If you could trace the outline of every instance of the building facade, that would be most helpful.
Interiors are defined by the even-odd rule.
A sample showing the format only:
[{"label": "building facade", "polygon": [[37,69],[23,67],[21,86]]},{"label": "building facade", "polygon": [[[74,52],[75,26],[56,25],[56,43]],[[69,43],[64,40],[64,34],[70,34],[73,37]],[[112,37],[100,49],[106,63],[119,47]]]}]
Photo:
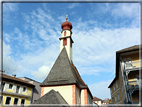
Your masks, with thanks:
[{"label": "building facade", "polygon": [[139,49],[141,49],[139,45],[135,45],[135,46],[130,47],[116,52],[116,75],[114,79],[111,83],[108,88],[110,88],[111,96],[111,100],[113,104],[139,104],[139,95],[140,85],[139,78],[139,74],[142,69]]},{"label": "building facade", "polygon": [[32,91],[35,86],[32,84],[21,79],[17,78],[14,76],[10,76],[3,74],[1,76],[2,79],[1,84],[1,93],[0,97],[1,97],[0,107],[10,106],[19,105],[29,105],[31,103],[32,99]]},{"label": "building facade", "polygon": [[32,99],[31,103],[32,103],[36,100],[40,98],[41,94],[41,89],[40,85],[41,83],[29,78],[25,77],[20,77],[22,78],[18,78],[28,82],[34,84],[32,85],[36,85],[35,86],[32,91],[33,92],[32,95]]},{"label": "building facade", "polygon": [[[62,104],[70,104],[68,105],[77,104],[83,105],[92,104],[93,102],[93,97],[88,87],[81,78],[77,69],[73,63],[72,49],[73,45],[72,34],[71,28],[72,30],[72,25],[69,21],[68,23],[67,18],[65,23],[64,21],[61,26],[62,30],[61,34],[61,38],[59,38],[60,42],[60,53],[57,59],[54,64],[49,73],[45,79],[41,84],[41,98],[34,102],[36,103],[33,104],[60,104],[59,102],[55,101],[54,102],[55,96],[52,101],[51,100],[49,97],[46,101],[42,98],[45,97],[51,95],[49,94],[54,92],[55,95],[56,95],[55,93],[59,93],[62,97]],[[46,103],[50,101],[50,103]],[[58,97],[55,98],[58,99]]]},{"label": "building facade", "polygon": [[101,106],[103,102],[102,99],[95,97],[93,97],[93,103],[100,106],[100,104]]}]

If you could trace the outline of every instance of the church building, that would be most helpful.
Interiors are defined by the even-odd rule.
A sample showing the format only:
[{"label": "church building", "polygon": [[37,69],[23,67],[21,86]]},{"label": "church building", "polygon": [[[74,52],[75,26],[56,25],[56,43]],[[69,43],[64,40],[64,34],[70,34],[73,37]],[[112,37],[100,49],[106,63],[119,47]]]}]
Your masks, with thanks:
[{"label": "church building", "polygon": [[61,34],[61,38],[59,38],[60,42],[60,53],[54,64],[49,73],[45,79],[41,84],[41,97],[33,103],[36,104],[66,104],[71,105],[78,104],[83,105],[92,104],[93,97],[88,87],[84,82],[81,77],[77,69],[73,63],[72,50],[73,45],[74,41],[72,39],[72,28],[73,28],[71,23],[67,21],[69,19],[67,18],[66,17],[66,22],[63,22],[61,26],[62,30]]}]

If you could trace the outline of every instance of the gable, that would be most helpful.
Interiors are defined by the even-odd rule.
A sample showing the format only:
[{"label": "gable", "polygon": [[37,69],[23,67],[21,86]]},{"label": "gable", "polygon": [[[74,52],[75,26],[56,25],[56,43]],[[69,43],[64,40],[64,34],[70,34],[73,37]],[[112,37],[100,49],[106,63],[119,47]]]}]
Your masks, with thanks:
[{"label": "gable", "polygon": [[33,103],[34,104],[67,104],[67,103],[63,97],[62,97],[60,93],[53,90],[50,91],[40,98]]},{"label": "gable", "polygon": [[76,83],[76,79],[73,73],[74,72],[71,66],[66,50],[66,48],[64,47],[59,55],[52,68],[45,80],[41,83],[41,86],[50,85],[58,85],[67,84],[71,84]]}]

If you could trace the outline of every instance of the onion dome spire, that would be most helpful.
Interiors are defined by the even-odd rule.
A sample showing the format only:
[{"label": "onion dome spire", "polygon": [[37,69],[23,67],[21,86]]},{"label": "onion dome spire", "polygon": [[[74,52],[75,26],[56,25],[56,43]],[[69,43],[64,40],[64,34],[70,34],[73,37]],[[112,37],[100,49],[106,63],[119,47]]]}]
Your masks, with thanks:
[{"label": "onion dome spire", "polygon": [[67,22],[63,22],[61,26],[62,30],[71,30],[72,28],[72,24],[71,23],[67,21],[68,19],[68,15],[66,15],[66,21]]}]

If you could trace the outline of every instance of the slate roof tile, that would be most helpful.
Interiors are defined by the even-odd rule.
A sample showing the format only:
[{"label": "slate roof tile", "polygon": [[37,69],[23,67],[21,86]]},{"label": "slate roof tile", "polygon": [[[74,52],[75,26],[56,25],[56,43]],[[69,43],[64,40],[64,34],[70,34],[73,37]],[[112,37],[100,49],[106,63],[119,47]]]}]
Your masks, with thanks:
[{"label": "slate roof tile", "polygon": [[87,86],[83,81],[80,76],[77,70],[73,64],[73,63],[70,62],[66,51],[66,48],[64,47],[59,55],[52,68],[51,69],[51,70],[46,78],[41,84],[41,86],[57,85],[72,84],[77,84],[81,87],[83,88],[86,87],[87,89]]},{"label": "slate roof tile", "polygon": [[56,91],[52,89],[52,90],[47,93],[37,100],[36,101],[35,100],[33,104],[67,104],[67,102],[65,100],[58,91],[56,93]]}]

